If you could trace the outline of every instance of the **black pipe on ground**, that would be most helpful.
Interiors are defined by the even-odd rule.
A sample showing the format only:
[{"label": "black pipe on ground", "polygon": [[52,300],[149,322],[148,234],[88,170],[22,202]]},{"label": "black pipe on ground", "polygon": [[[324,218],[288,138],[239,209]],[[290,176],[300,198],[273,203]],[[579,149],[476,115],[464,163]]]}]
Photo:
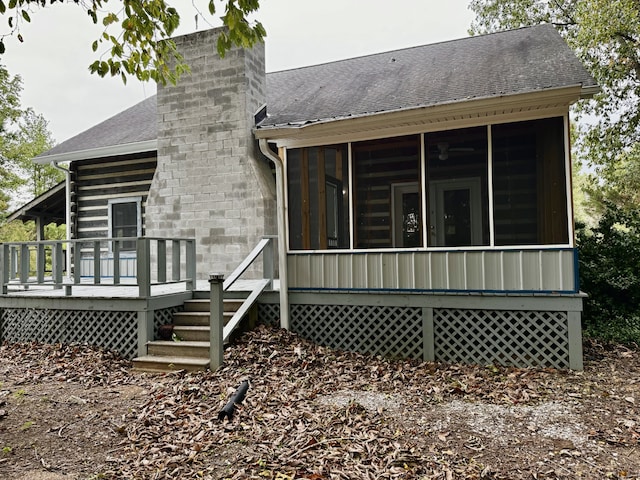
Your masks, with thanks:
[{"label": "black pipe on ground", "polygon": [[221,409],[218,415],[218,420],[221,421],[227,416],[228,421],[231,421],[233,416],[236,404],[240,404],[244,399],[247,391],[249,387],[249,380],[244,380],[239,386],[234,394],[230,398],[225,407]]}]

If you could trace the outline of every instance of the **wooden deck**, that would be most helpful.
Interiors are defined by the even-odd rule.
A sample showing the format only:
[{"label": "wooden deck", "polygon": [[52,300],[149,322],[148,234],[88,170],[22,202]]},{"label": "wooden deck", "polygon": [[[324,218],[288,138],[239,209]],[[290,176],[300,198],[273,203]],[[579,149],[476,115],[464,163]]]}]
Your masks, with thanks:
[{"label": "wooden deck", "polygon": [[[101,284],[73,285],[72,296],[67,298],[139,298],[139,290],[137,285],[112,285],[107,279]],[[9,284],[8,291],[6,297],[66,297],[64,288],[56,289],[48,285],[29,285],[27,290],[23,286]],[[151,297],[155,297],[174,294],[187,291],[184,283],[151,285]],[[230,287],[228,291],[250,291],[262,280],[239,279]],[[197,280],[193,290],[207,293],[210,289],[209,281],[205,280]],[[273,290],[278,290],[278,281],[274,280]]]}]

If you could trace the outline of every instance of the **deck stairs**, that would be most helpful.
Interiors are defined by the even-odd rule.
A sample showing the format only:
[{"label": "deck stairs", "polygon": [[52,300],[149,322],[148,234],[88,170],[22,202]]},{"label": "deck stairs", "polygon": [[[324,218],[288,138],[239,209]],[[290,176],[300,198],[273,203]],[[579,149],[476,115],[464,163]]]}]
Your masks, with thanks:
[{"label": "deck stairs", "polygon": [[[133,360],[133,368],[138,371],[157,372],[168,372],[181,370],[194,371],[205,370],[209,368],[210,360],[209,342],[210,300],[206,298],[195,298],[184,302],[184,311],[173,313],[173,328],[174,340],[155,340],[147,343],[147,355],[138,357]],[[239,327],[241,321],[251,314],[251,309],[256,303],[258,297],[269,283],[268,279],[256,283],[252,291],[225,293],[223,308],[224,316],[224,328],[223,333],[224,343],[228,342],[235,329]]]},{"label": "deck stairs", "polygon": [[[184,311],[173,314],[173,328],[174,340],[155,340],[147,343],[147,354],[133,359],[134,370],[161,372],[181,370],[195,371],[208,369],[210,362],[210,297],[199,298],[194,294],[194,299],[184,302]],[[256,303],[261,293],[273,283],[273,237],[264,237],[223,283],[223,343],[227,343],[234,331]],[[263,251],[263,272],[270,272],[263,279],[253,281],[250,290],[242,293],[233,287],[238,279]]]}]

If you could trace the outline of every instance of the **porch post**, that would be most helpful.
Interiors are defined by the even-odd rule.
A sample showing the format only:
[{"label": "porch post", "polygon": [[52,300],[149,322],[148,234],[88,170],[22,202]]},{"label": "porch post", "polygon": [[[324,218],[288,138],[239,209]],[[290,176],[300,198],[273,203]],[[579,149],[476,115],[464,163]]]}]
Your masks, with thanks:
[{"label": "porch post", "polygon": [[569,367],[571,370],[582,371],[583,367],[582,331],[581,324],[581,312],[573,311],[568,311],[567,315],[569,362]]},{"label": "porch post", "polygon": [[136,272],[139,291],[139,297],[146,298],[150,296],[151,288],[150,284],[151,280],[150,263],[150,247],[148,238],[138,237],[136,243]]},{"label": "porch post", "polygon": [[427,307],[422,308],[423,330],[423,360],[427,362],[435,362],[435,353],[434,330],[433,308]]},{"label": "porch post", "polygon": [[223,297],[224,293],[223,288],[224,274],[210,274],[209,282],[210,284],[210,371],[216,371],[223,363],[223,326],[224,322],[223,311]]},{"label": "porch post", "polygon": [[275,246],[275,242],[278,236],[265,236],[262,238],[268,238],[269,242],[263,251],[263,277],[269,281],[268,288],[273,288],[273,284],[275,265],[274,260]]},{"label": "porch post", "polygon": [[8,290],[8,283],[10,279],[9,264],[10,249],[8,244],[0,244],[0,295],[6,295]]},{"label": "porch post", "polygon": [[154,310],[146,310],[144,311],[138,311],[137,316],[137,330],[138,334],[137,351],[137,356],[143,356],[147,355],[147,343],[153,340],[154,320]]}]

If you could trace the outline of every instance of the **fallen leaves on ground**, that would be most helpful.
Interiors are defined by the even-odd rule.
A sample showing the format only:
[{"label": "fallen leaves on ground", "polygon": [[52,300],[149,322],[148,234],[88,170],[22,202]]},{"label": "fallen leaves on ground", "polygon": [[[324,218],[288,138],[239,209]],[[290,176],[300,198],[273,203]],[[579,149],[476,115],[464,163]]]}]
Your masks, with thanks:
[{"label": "fallen leaves on ground", "polygon": [[[7,445],[12,451],[0,452],[0,475],[40,469],[70,478],[95,478],[174,479],[190,478],[211,479],[397,479],[640,478],[639,358],[635,350],[589,343],[585,372],[484,366],[448,365],[402,360],[390,360],[323,348],[283,330],[261,327],[245,334],[225,351],[225,366],[216,372],[155,375],[130,372],[130,364],[111,353],[81,346],[6,344],[0,348],[0,427],[0,449]],[[28,399],[46,392],[52,398],[52,386],[58,386],[56,400],[72,418],[57,418],[55,424],[44,425],[34,410],[41,405]],[[244,379],[251,381],[244,403],[238,405],[231,421],[218,421],[218,413]],[[84,443],[74,443],[71,433],[84,438],[85,463],[73,463],[57,441],[62,439],[79,451]],[[27,430],[18,430],[27,421],[34,422]],[[101,444],[94,439],[100,432],[104,438]],[[28,442],[15,441],[22,436],[30,438]]]}]

